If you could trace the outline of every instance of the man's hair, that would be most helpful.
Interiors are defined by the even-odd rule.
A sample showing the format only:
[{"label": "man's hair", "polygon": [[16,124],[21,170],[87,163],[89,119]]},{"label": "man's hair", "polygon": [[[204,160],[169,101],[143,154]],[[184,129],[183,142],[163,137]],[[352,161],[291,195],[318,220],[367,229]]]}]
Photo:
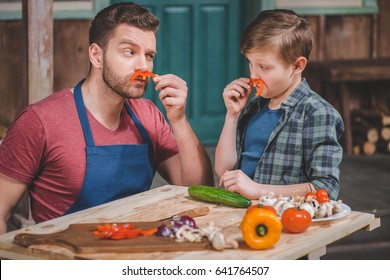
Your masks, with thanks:
[{"label": "man's hair", "polygon": [[297,58],[303,56],[308,60],[313,46],[313,35],[311,31],[311,27],[307,20],[301,16],[290,10],[279,9],[262,11],[255,20],[248,25],[242,36],[240,46],[241,53],[245,55],[249,52],[257,50],[276,49],[279,53],[284,61],[288,63],[294,63]]},{"label": "man's hair", "polygon": [[101,48],[105,48],[116,27],[122,24],[126,24],[140,29],[146,31],[152,31],[155,33],[158,31],[159,19],[145,8],[129,1],[125,3],[116,3],[101,10],[95,17],[91,24],[89,32],[89,44],[97,43]]}]

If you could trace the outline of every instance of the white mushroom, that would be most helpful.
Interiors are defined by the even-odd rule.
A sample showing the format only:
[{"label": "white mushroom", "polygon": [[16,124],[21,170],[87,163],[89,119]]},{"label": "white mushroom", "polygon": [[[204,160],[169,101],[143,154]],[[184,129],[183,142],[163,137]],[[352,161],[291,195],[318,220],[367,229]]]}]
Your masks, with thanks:
[{"label": "white mushroom", "polygon": [[286,201],[279,207],[279,211],[276,213],[281,217],[283,215],[284,211],[288,209],[289,208],[293,208],[296,206],[293,203]]},{"label": "white mushroom", "polygon": [[317,212],[315,213],[315,217],[318,218],[324,218],[326,214],[327,210],[327,209],[326,205],[322,204],[320,204],[320,205]]},{"label": "white mushroom", "polygon": [[339,213],[343,211],[342,200],[338,200],[334,205],[333,203],[333,213]]},{"label": "white mushroom", "polygon": [[260,204],[264,205],[265,206],[273,206],[277,200],[277,199],[278,198],[274,197],[274,193],[271,192],[268,196],[266,195],[264,195],[260,196],[259,200]]},{"label": "white mushroom", "polygon": [[313,218],[316,212],[314,208],[311,203],[305,202],[300,205],[299,204],[299,209],[306,210],[311,216]]},{"label": "white mushroom", "polygon": [[276,199],[278,200],[274,203],[275,204],[270,206],[273,206],[278,215],[279,215],[280,209],[281,211],[282,204],[286,202],[287,200],[287,198],[285,197],[280,196]]},{"label": "white mushroom", "polygon": [[326,207],[326,217],[328,217],[332,216],[333,205],[329,202],[325,202],[323,203]]},{"label": "white mushroom", "polygon": [[[308,204],[312,207],[314,214],[312,215],[312,219],[313,218],[315,214],[316,214],[319,209],[320,205],[318,201],[311,196],[309,196],[305,199],[304,200],[302,204]],[[305,207],[309,208],[306,206],[305,206]],[[307,210],[306,208],[305,210]]]},{"label": "white mushroom", "polygon": [[225,237],[221,231],[218,231],[213,234],[213,238],[210,241],[214,249],[221,251],[225,249],[234,248],[238,248],[238,242],[235,240],[231,240],[227,241],[226,242]]},{"label": "white mushroom", "polygon": [[303,202],[304,198],[298,195],[296,191],[294,191],[293,195],[288,198],[287,201],[288,201],[293,204],[295,205],[293,206],[298,206]]}]

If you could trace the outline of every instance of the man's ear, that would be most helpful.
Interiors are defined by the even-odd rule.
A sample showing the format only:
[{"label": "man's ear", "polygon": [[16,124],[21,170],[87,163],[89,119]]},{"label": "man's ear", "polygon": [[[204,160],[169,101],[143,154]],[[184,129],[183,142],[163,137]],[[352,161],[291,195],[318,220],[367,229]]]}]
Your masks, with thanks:
[{"label": "man's ear", "polygon": [[304,57],[302,56],[300,57],[295,61],[294,66],[294,72],[298,74],[298,73],[302,73],[305,68],[307,64],[307,59]]},{"label": "man's ear", "polygon": [[91,63],[93,67],[100,69],[102,69],[103,65],[102,66],[103,60],[103,50],[95,43],[94,43],[89,46],[89,58]]}]

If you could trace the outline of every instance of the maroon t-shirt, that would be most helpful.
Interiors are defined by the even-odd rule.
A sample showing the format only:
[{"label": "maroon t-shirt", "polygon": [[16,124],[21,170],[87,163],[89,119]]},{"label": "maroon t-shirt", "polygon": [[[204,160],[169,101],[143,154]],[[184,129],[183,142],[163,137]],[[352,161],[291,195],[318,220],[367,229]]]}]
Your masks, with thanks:
[{"label": "maroon t-shirt", "polygon": [[[10,127],[0,147],[0,172],[12,178],[28,184],[33,218],[36,222],[40,222],[61,216],[72,204],[77,197],[82,187],[86,169],[86,158],[85,149],[86,145],[74,100],[73,94],[68,88],[51,95],[39,102],[25,108]],[[142,98],[127,101],[147,131],[154,147],[155,165],[178,153],[178,149],[170,127],[165,120],[163,115],[151,101]],[[103,126],[87,111],[89,121],[95,145],[135,144],[144,143],[133,121],[124,107],[119,127],[114,131]]]}]

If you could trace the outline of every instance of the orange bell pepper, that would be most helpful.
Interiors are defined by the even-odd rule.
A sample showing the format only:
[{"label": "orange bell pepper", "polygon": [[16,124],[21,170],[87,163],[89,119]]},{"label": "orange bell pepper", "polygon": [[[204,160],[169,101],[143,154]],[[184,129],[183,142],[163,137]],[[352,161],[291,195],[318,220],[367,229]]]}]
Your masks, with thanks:
[{"label": "orange bell pepper", "polygon": [[140,76],[144,80],[149,76],[154,77],[157,75],[151,72],[146,72],[136,71],[136,73],[135,71],[130,79],[130,83],[132,83],[133,82],[135,78]]},{"label": "orange bell pepper", "polygon": [[251,82],[252,86],[256,88],[257,90],[257,91],[255,95],[256,96],[260,96],[264,88],[264,84],[263,80],[259,79],[251,79]]},{"label": "orange bell pepper", "polygon": [[277,243],[280,238],[282,231],[282,223],[276,214],[268,210],[261,208],[255,208],[245,215],[240,225],[240,227],[244,240],[248,246],[254,249],[267,249],[273,247]]}]

